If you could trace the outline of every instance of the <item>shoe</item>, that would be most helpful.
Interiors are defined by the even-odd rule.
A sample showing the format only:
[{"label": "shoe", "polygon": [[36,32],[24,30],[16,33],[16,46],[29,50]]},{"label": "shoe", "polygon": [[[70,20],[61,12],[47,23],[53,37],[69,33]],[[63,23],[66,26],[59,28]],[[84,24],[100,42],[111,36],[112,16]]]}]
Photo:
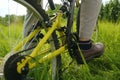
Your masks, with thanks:
[{"label": "shoe", "polygon": [[[94,44],[92,42],[92,47],[90,49],[86,50],[81,50],[82,53],[86,61],[87,62],[88,62],[93,59],[96,58],[100,57],[103,53],[104,51],[104,45],[102,43],[98,43]],[[80,52],[79,53],[77,49],[76,56],[77,54],[76,59],[78,64],[83,64],[83,61],[81,57]]]}]

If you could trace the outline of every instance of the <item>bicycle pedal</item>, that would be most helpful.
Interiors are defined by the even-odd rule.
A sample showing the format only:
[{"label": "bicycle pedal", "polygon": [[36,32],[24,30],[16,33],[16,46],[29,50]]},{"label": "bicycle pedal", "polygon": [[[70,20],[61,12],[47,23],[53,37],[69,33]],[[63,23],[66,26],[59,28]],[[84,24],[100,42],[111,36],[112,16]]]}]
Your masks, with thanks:
[{"label": "bicycle pedal", "polygon": [[79,50],[78,52],[78,47],[75,49],[74,50],[73,55],[74,53],[74,58],[76,61],[78,65],[83,64],[84,64],[81,57]]},{"label": "bicycle pedal", "polygon": [[71,52],[68,53],[70,54],[71,58],[75,59],[78,65],[80,64],[84,64],[81,57],[80,53],[78,49],[79,49],[79,45],[78,47],[76,42],[73,42],[71,46]]}]

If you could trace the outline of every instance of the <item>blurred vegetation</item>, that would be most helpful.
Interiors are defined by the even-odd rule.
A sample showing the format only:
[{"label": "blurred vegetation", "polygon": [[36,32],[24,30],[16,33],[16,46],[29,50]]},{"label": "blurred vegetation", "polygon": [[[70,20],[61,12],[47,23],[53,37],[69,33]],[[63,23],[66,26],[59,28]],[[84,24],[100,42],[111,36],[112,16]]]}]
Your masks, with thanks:
[{"label": "blurred vegetation", "polygon": [[[118,23],[120,20],[120,0],[111,0],[105,4],[102,4],[101,10],[99,15],[99,19],[102,20],[106,20],[114,23]],[[60,4],[55,4],[56,8],[55,10],[51,10],[49,6],[48,8],[48,11],[47,11],[50,15],[56,12],[58,12],[56,11],[60,8]],[[74,19],[76,19],[78,8],[75,8],[75,13],[74,11],[75,16],[74,14]]]},{"label": "blurred vegetation", "polygon": [[102,5],[99,17],[100,20],[106,20],[114,23],[118,23],[120,20],[120,0],[110,0],[110,2],[105,4],[104,6],[102,3]]},{"label": "blurred vegetation", "polygon": [[[102,20],[106,20],[114,23],[118,23],[120,20],[120,0],[111,0],[105,4],[102,4],[101,10],[99,15],[99,19]],[[24,20],[24,14],[23,16],[9,15],[4,16],[6,17],[1,17],[0,15],[0,24],[2,24],[6,26],[7,25],[11,23],[14,23],[19,24],[17,23],[22,22],[23,24]],[[52,15],[58,11],[59,8],[60,10],[61,5],[59,4],[55,4],[56,8],[55,10],[51,10],[49,6],[47,12],[48,13],[50,14],[48,15]],[[78,8],[75,8],[74,15],[75,13],[74,17],[74,21],[76,19]]]},{"label": "blurred vegetation", "polygon": [[4,25],[5,26],[6,26],[12,23],[16,23],[17,24],[25,22],[24,21],[24,16],[20,16],[12,15],[7,15],[4,17],[0,16],[0,24]]}]

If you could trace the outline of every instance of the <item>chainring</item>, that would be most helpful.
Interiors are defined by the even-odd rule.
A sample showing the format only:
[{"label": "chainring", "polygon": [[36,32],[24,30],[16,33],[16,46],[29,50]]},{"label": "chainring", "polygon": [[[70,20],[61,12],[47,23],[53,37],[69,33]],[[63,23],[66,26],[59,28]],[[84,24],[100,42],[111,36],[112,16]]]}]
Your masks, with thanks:
[{"label": "chainring", "polygon": [[26,80],[26,77],[29,71],[28,65],[27,63],[24,67],[24,71],[23,69],[21,74],[20,75],[17,71],[17,64],[19,61],[20,63],[22,59],[25,59],[25,56],[22,56],[18,54],[14,54],[8,58],[4,65],[4,74],[5,80]]}]

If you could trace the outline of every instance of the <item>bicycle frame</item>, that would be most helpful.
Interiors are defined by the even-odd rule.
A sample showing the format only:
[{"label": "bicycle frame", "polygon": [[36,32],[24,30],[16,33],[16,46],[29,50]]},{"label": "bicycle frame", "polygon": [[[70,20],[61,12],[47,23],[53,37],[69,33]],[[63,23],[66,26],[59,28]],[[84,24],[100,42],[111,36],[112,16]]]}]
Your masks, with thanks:
[{"label": "bicycle frame", "polygon": [[[39,53],[40,48],[43,46],[50,37],[54,31],[55,29],[60,28],[62,15],[62,12],[58,12],[57,18],[56,18],[54,23],[53,24],[51,28],[50,26],[50,28],[45,35],[40,41],[38,44],[29,56],[26,56],[25,59],[21,60],[23,62],[18,62],[17,65],[18,65],[17,69],[18,73],[22,74],[20,73],[22,73],[21,70],[28,62],[29,66],[29,70],[30,69],[36,66],[36,63],[35,62],[33,63],[30,62],[32,58],[37,57],[35,56],[40,55],[44,53]],[[45,56],[38,60],[40,62],[38,63],[43,63],[43,62],[52,58],[60,54],[64,51],[66,50],[66,45],[63,46],[51,53]],[[37,30],[36,28],[33,32],[32,31],[28,37],[27,37],[14,48],[13,51],[14,52],[18,51],[18,50],[23,47],[21,46],[25,44],[32,39],[35,35],[36,34],[41,31],[40,30],[38,27]]]},{"label": "bicycle frame", "polygon": [[[18,43],[16,47],[12,50],[13,55],[9,56],[7,60],[4,65],[4,75],[6,80],[18,80],[16,79],[22,80],[27,79],[27,78],[29,71],[29,70],[33,70],[40,62],[40,64],[46,61],[53,60],[48,64],[53,66],[48,70],[52,71],[50,73],[52,80],[61,80],[62,78],[61,73],[66,69],[62,70],[61,66],[62,62],[61,61],[62,58],[60,54],[68,52],[69,54],[72,59],[72,60],[70,63],[74,61],[75,59],[78,64],[81,62],[78,60],[77,59],[83,54],[79,54],[80,52],[80,49],[79,52],[79,53],[76,53],[76,49],[79,49],[79,46],[77,44],[78,38],[78,34],[77,36],[75,32],[74,34],[72,30],[74,19],[74,13],[75,3],[78,8],[79,6],[79,0],[63,0],[63,4],[58,10],[56,15],[48,16],[47,12],[44,10],[40,4],[37,4],[37,0],[14,0],[17,2],[23,5],[32,12],[33,16],[36,16],[37,20],[36,19],[35,24],[33,23],[29,25],[28,24],[28,29],[30,25],[33,29],[29,31],[28,32],[26,36],[22,41]],[[53,7],[54,3],[50,2],[49,3],[53,9]],[[63,26],[63,21],[62,23],[63,18],[66,23]],[[79,15],[79,11],[78,14],[76,15]],[[13,72],[13,74],[10,73]],[[65,18],[66,15],[66,20]],[[77,27],[76,30],[77,32]],[[45,48],[48,47],[47,49]],[[25,51],[25,55],[24,53]],[[78,24],[78,21],[77,22]],[[9,75],[10,74],[12,75]]]},{"label": "bicycle frame", "polygon": [[[74,47],[73,38],[74,34],[71,31],[71,29],[73,25],[73,17],[75,4],[75,2],[78,7],[79,0],[69,0],[69,3],[65,2],[64,3],[61,7],[57,13],[57,15],[53,17],[55,18],[50,18],[41,7],[40,5],[39,7],[28,5],[32,3],[32,2],[28,4],[27,3],[25,0],[26,4],[22,4],[25,5],[31,9],[35,7],[36,8],[32,11],[34,12],[34,10],[39,12],[35,12],[36,14],[40,14],[38,18],[42,17],[41,16],[40,12],[42,13],[43,19],[41,20],[39,20],[41,24],[41,27],[38,27],[38,25],[34,28],[36,29],[32,31],[27,37],[23,39],[24,40],[18,43],[18,45],[11,51],[14,53],[6,62],[5,67],[4,69],[6,73],[4,74],[8,75],[8,71],[12,72],[12,69],[8,69],[7,65],[9,65],[9,60],[13,60],[14,55],[15,57],[17,56],[15,64],[15,74],[17,68],[17,75],[19,76],[23,76],[27,74],[23,74],[24,72],[22,71],[26,71],[26,72],[30,69],[34,68],[34,67],[38,65],[36,64],[38,63],[36,62],[42,63],[47,60],[51,59],[61,54],[62,52],[67,51],[69,52],[70,56],[75,52],[72,48]],[[22,47],[23,46],[30,42],[35,36],[36,38],[36,34],[41,33],[42,30],[45,30],[46,33],[45,34],[42,38],[40,36],[40,40],[34,48],[30,54],[26,55],[19,55],[20,52],[20,54],[26,50],[27,51],[28,49],[23,50],[19,52],[18,52]],[[40,52],[40,48],[41,50],[44,45],[49,44],[50,39],[51,39],[51,37],[54,43],[54,51],[52,47],[51,50],[51,51]],[[68,14],[67,17],[66,23],[65,27],[61,27],[62,23],[61,25],[63,16],[64,13]],[[41,57],[35,62],[33,62],[33,58],[34,60],[37,56]],[[23,2],[19,0],[21,3],[21,4],[24,3],[24,0],[23,1]],[[61,41],[59,45],[59,40]],[[53,42],[50,42],[50,46],[51,44]],[[17,57],[19,60],[17,61]],[[56,33],[57,31],[58,33],[58,34]],[[49,54],[44,54],[47,53]],[[69,4],[70,2],[70,6]],[[13,62],[12,64],[14,64]],[[38,8],[40,9],[37,9]],[[28,69],[25,69],[26,68]]]}]

